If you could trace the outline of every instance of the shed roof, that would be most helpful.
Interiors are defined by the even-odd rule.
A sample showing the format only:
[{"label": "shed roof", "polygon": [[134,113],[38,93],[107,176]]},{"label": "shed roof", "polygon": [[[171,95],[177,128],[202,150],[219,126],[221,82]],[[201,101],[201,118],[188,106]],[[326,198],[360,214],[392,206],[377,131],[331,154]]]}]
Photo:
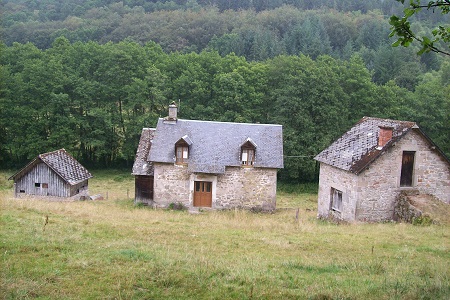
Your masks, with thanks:
[{"label": "shed roof", "polygon": [[154,135],[155,131],[155,128],[143,128],[140,139],[132,171],[132,175],[153,175],[154,170],[151,162],[147,161],[148,155],[151,148]]},{"label": "shed roof", "polygon": [[10,177],[9,179],[13,179],[16,180],[21,177],[29,171],[32,167],[41,162],[45,163],[48,167],[58,174],[62,179],[71,185],[74,185],[88,179],[93,177],[91,173],[84,167],[64,149],[60,149],[55,151],[42,154],[40,154],[24,167],[19,171]]},{"label": "shed roof", "polygon": [[249,139],[256,145],[255,158],[256,156],[254,167],[275,168],[283,168],[283,150],[282,129],[282,125],[239,123],[205,121],[187,120],[179,119],[175,122],[168,122],[161,118],[158,122],[150,153],[147,160],[152,162],[175,163],[175,143],[186,136],[187,136],[192,143],[189,149],[189,158],[188,169],[192,172],[220,174],[225,172],[225,166],[241,166],[240,158],[241,150],[241,146]]},{"label": "shed roof", "polygon": [[[358,122],[348,131],[315,157],[316,160],[356,174],[360,173],[364,170],[384,152],[413,128],[418,128],[417,124],[414,122],[375,118],[371,117],[364,117]],[[392,139],[382,147],[378,147],[379,127],[385,127],[392,128]]]}]

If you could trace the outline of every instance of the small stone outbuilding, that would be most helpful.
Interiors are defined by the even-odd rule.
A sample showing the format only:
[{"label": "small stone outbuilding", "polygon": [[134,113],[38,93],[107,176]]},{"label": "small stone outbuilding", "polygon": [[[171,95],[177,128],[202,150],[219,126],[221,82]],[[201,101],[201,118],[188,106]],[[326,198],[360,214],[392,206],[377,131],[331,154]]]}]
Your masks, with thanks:
[{"label": "small stone outbuilding", "polygon": [[187,207],[203,207],[216,209],[243,208],[270,211],[276,208],[277,169],[283,168],[282,125],[256,124],[186,120],[177,118],[177,107],[174,103],[169,106],[169,116],[158,120],[156,129],[144,128],[141,137],[132,173],[136,181],[136,202],[141,202],[158,207],[168,207],[171,203],[181,204]]},{"label": "small stone outbuilding", "polygon": [[314,158],[320,163],[318,202],[318,217],[332,217],[348,221],[377,221],[392,220],[394,216],[395,201],[401,192],[417,194],[432,195],[444,203],[450,203],[450,161],[446,156],[419,127],[415,122],[398,121],[394,120],[364,117],[347,132]]},{"label": "small stone outbuilding", "polygon": [[24,167],[8,179],[14,181],[14,193],[16,197],[23,195],[50,196],[67,198],[79,195],[87,197],[88,187],[88,179],[93,177],[89,171],[84,167],[64,149],[51,152],[40,154]]}]

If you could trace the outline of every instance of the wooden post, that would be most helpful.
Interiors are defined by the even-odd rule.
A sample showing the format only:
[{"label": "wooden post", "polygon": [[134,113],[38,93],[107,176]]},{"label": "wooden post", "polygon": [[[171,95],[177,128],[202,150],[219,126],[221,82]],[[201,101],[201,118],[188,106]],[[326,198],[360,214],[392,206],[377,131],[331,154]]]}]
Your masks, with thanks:
[{"label": "wooden post", "polygon": [[127,199],[129,199],[129,189],[127,187]]},{"label": "wooden post", "polygon": [[106,191],[106,200],[108,200],[108,191]]}]

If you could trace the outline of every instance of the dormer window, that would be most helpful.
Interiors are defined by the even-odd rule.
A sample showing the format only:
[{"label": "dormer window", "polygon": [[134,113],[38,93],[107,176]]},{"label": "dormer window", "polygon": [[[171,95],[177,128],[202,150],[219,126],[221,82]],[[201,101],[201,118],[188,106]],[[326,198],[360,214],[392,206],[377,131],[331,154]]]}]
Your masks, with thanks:
[{"label": "dormer window", "polygon": [[189,155],[189,148],[192,143],[188,136],[184,136],[175,144],[175,148],[176,164],[178,164],[183,165],[188,163]]},{"label": "dormer window", "polygon": [[244,166],[253,166],[255,161],[255,155],[256,145],[249,137],[241,147],[241,165]]},{"label": "dormer window", "polygon": [[187,164],[187,161],[189,157],[189,148],[187,144],[185,145],[180,145],[180,144],[176,146],[176,164]]}]

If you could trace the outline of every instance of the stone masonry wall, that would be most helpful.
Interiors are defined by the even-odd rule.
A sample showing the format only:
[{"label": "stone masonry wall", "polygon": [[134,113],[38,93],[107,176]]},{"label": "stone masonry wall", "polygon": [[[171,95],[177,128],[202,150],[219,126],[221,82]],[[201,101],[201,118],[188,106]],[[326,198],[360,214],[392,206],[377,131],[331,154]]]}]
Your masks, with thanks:
[{"label": "stone masonry wall", "polygon": [[228,208],[241,207],[243,208],[270,211],[275,209],[276,205],[276,195],[277,173],[277,169],[253,168],[227,167],[225,174],[218,176],[217,185],[217,193],[216,208]]},{"label": "stone masonry wall", "polygon": [[[448,164],[433,150],[425,139],[415,131],[411,131],[396,144],[380,157],[367,169],[360,175],[358,184],[359,200],[357,204],[356,215],[356,220],[369,221],[373,221],[392,220],[394,213],[395,200],[401,191],[416,190],[420,193],[425,194],[431,194],[443,201],[448,203],[450,200],[450,176]],[[415,151],[415,157],[412,187],[400,187],[400,180],[403,151]]]},{"label": "stone masonry wall", "polygon": [[171,203],[181,203],[186,206],[189,206],[190,192],[190,175],[187,166],[181,166],[172,164],[154,163],[154,205],[158,207],[166,207]]},{"label": "stone masonry wall", "polygon": [[[354,221],[355,217],[355,211],[357,196],[357,190],[354,188],[357,184],[357,176],[351,173],[334,167],[323,163],[321,163],[320,168],[318,200],[318,217],[333,217],[349,221]],[[342,192],[342,211],[340,212],[331,210],[331,188],[334,188]]]},{"label": "stone masonry wall", "polygon": [[207,181],[212,182],[212,208],[217,209],[227,209],[236,207],[259,210],[274,210],[276,205],[276,193],[277,173],[277,169],[227,167],[225,173],[220,175],[200,174],[190,174],[186,166],[181,166],[170,164],[154,163],[154,204],[159,207],[166,207],[171,203],[181,203],[188,207],[193,206],[194,181]]}]

